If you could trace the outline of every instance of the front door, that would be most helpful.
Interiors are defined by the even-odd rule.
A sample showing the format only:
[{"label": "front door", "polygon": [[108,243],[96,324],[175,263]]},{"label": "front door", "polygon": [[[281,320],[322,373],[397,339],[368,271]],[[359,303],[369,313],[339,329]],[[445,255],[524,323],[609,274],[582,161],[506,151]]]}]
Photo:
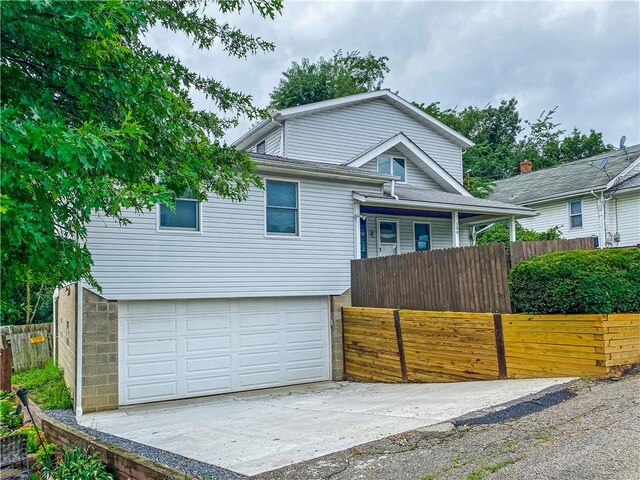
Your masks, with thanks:
[{"label": "front door", "polygon": [[378,219],[378,252],[379,256],[395,255],[399,253],[399,245],[398,224],[398,220],[386,220]]}]

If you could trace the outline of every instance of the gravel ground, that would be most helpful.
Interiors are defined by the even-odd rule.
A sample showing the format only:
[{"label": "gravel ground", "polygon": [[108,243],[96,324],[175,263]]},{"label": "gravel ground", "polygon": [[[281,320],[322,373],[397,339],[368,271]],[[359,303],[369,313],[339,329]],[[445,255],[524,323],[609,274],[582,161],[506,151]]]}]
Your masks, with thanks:
[{"label": "gravel ground", "polygon": [[313,460],[252,477],[256,480],[314,479],[437,480],[465,479],[534,480],[640,480],[640,370],[634,370],[618,380],[579,380],[488,411],[476,412],[448,424],[408,432]]},{"label": "gravel ground", "polygon": [[49,416],[99,440],[125,449],[129,451],[174,468],[194,478],[205,478],[215,480],[226,480],[245,479],[246,477],[226,469],[194,460],[189,459],[179,455],[112,435],[79,425],[72,410],[50,410],[45,412]]}]

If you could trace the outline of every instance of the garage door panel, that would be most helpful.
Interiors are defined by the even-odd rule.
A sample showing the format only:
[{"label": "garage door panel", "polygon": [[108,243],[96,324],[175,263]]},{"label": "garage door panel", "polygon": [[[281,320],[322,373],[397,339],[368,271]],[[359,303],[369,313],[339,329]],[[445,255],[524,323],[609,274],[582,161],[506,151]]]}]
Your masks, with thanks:
[{"label": "garage door panel", "polygon": [[139,403],[172,399],[177,397],[177,384],[176,380],[171,382],[166,382],[150,383],[131,386],[126,387],[126,396],[130,403]]},{"label": "garage door panel", "polygon": [[221,351],[230,350],[231,344],[231,339],[229,335],[224,336],[191,337],[186,338],[185,351],[187,354],[197,352]]},{"label": "garage door panel", "polygon": [[300,367],[294,368],[287,368],[287,380],[290,382],[296,382],[304,380],[305,381],[322,380],[324,371],[322,367],[317,365],[311,365],[309,366]]},{"label": "garage door panel", "polygon": [[230,372],[231,368],[231,360],[230,356],[219,356],[215,357],[207,357],[185,358],[185,373],[189,374],[193,373],[200,374],[208,372],[211,373],[219,372],[222,370],[226,370]]},{"label": "garage door panel", "polygon": [[230,330],[231,326],[231,319],[229,315],[222,316],[220,315],[213,315],[198,317],[193,317],[185,315],[186,332],[214,332]]},{"label": "garage door panel", "polygon": [[326,297],[305,297],[301,298],[281,298],[222,300],[121,302],[119,340],[120,404],[140,403],[325,380],[330,379],[328,302]]},{"label": "garage door panel", "polygon": [[190,378],[186,379],[186,395],[207,394],[227,392],[231,390],[231,377],[229,375],[225,376],[212,377],[210,376],[201,378],[191,379]]},{"label": "garage door panel", "polygon": [[144,362],[138,363],[133,363],[126,365],[126,378],[132,380],[141,380],[161,376],[176,376],[178,368],[177,364],[177,360],[169,360],[167,361]]},{"label": "garage door panel", "polygon": [[244,389],[255,388],[263,388],[276,386],[280,384],[280,379],[281,377],[279,369],[269,370],[260,372],[244,373],[239,373],[240,388]]},{"label": "garage door panel", "polygon": [[164,355],[169,354],[174,356],[177,352],[177,345],[178,343],[176,339],[163,339],[161,340],[151,339],[147,340],[131,341],[127,343],[125,351],[128,359],[129,358]]}]

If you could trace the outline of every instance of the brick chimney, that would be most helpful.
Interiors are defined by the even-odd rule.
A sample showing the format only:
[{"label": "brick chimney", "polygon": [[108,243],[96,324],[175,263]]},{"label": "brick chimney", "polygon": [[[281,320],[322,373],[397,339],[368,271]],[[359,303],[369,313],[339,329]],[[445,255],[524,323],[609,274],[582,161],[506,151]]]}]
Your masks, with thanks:
[{"label": "brick chimney", "polygon": [[529,160],[525,160],[520,162],[519,167],[520,165],[520,172],[521,174],[528,173],[532,172],[533,168],[533,163]]}]

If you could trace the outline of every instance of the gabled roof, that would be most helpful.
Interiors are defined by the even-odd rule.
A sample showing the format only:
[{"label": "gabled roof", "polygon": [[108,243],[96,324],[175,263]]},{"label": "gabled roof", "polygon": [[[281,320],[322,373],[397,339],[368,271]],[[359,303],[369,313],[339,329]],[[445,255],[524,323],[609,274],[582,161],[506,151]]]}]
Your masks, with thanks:
[{"label": "gabled roof", "polygon": [[384,89],[366,93],[348,96],[289,108],[278,111],[273,114],[272,118],[262,121],[234,142],[232,145],[242,149],[250,147],[261,138],[277,127],[279,121],[322,112],[336,108],[378,99],[384,100],[426,126],[465,149],[472,147],[474,143],[470,140],[423,111],[414,105],[388,90]]},{"label": "gabled roof", "polygon": [[[608,190],[618,183],[635,180],[635,170],[640,163],[640,144],[629,147],[625,150],[616,150],[583,159],[571,161],[557,166],[514,176],[510,178],[497,181],[493,190],[488,198],[499,201],[525,205],[569,197],[586,193],[592,191]],[[599,168],[606,158],[605,168]]]},{"label": "gabled roof", "polygon": [[452,192],[466,196],[472,196],[452,175],[434,160],[408,137],[401,132],[389,138],[368,149],[351,160],[345,163],[346,166],[353,167],[360,167],[380,155],[393,148],[397,148],[402,153],[413,159],[417,159],[416,165],[447,191]]}]

